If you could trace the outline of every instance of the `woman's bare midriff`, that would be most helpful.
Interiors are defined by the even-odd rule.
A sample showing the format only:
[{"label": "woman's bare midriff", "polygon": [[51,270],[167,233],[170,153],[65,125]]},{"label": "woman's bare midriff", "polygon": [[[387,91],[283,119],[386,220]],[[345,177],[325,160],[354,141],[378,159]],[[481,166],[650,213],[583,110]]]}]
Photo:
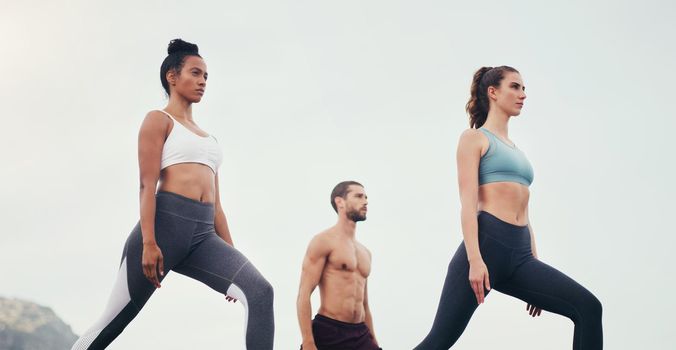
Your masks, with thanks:
[{"label": "woman's bare midriff", "polygon": [[211,168],[206,165],[199,163],[180,163],[167,167],[161,171],[158,190],[175,193],[194,200],[207,203],[215,203],[215,175]]},{"label": "woman's bare midriff", "polygon": [[513,182],[495,182],[482,185],[479,188],[479,192],[478,211],[485,211],[510,224],[522,226],[529,224],[528,219],[527,212],[529,197],[529,190],[527,186]]}]

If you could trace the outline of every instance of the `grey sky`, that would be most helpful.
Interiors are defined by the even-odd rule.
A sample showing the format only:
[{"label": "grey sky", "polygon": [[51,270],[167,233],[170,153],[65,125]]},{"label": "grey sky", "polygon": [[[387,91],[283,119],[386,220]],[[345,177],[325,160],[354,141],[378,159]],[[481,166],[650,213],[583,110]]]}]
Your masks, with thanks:
[{"label": "grey sky", "polygon": [[[122,246],[138,217],[136,141],[139,124],[147,111],[165,106],[158,72],[169,40],[178,37],[198,43],[210,75],[205,100],[193,109],[198,124],[217,137],[226,157],[220,170],[221,194],[235,243],[275,286],[276,344],[277,349],[297,349],[300,340],[294,308],[302,257],[310,237],[336,221],[328,200],[331,188],[340,180],[355,179],[365,184],[370,201],[369,219],[358,226],[358,238],[371,249],[374,259],[369,291],[377,336],[385,349],[411,349],[431,326],[450,255],[461,241],[455,166],[456,137],[468,126],[464,109],[472,73],[482,65],[511,65],[520,70],[529,94],[522,115],[510,124],[510,137],[527,154],[535,170],[529,211],[541,258],[585,285],[603,301],[605,342],[608,349],[665,349],[676,341],[673,329],[676,307],[668,292],[676,285],[669,256],[676,242],[672,224],[675,169],[671,139],[675,126],[671,88],[676,79],[675,6],[671,1],[521,2],[375,1],[256,1],[188,3],[181,1],[1,1],[0,30],[3,34],[0,91],[4,105],[0,142],[3,162],[0,213],[0,295],[25,298],[51,307],[81,334],[102,312],[116,272]],[[199,283],[171,273],[140,315],[109,349],[143,348],[184,349],[243,348],[243,310]],[[570,349],[573,323],[549,312],[534,321],[528,317],[523,302],[493,292],[475,315],[456,348]]]}]

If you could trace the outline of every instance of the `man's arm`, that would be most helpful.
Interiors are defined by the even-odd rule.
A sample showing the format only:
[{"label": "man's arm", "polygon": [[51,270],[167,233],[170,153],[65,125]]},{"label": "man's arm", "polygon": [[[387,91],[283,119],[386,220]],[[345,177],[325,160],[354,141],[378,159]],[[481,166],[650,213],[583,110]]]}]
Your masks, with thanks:
[{"label": "man's arm", "polygon": [[365,318],[365,322],[369,329],[376,345],[378,345],[378,342],[375,335],[371,313],[369,308],[368,299],[368,282],[366,279],[365,283],[364,294],[364,302]]},{"label": "man's arm", "polygon": [[329,245],[321,235],[317,235],[310,242],[305,256],[303,262],[299,291],[297,299],[297,314],[302,337],[302,345],[303,350],[312,350],[316,349],[312,332],[311,313],[312,313],[311,300],[311,295],[319,282],[328,256],[330,252]]}]

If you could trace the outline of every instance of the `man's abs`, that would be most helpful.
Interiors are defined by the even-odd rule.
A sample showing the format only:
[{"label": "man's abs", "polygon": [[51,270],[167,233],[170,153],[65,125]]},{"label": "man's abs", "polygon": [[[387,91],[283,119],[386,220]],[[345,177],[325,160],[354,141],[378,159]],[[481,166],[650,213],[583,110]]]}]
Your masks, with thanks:
[{"label": "man's abs", "polygon": [[318,313],[327,317],[344,322],[353,323],[363,322],[365,320],[364,297],[365,285],[366,279],[357,272],[331,271],[324,271],[319,287],[321,300],[321,304]]}]

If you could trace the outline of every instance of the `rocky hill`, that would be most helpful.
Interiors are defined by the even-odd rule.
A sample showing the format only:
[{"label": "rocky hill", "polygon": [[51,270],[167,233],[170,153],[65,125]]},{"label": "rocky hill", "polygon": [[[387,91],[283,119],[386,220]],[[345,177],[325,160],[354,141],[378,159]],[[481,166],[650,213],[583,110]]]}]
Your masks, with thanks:
[{"label": "rocky hill", "polygon": [[0,350],[68,350],[77,339],[70,327],[66,324],[49,308],[26,301],[15,299],[0,298]]}]

